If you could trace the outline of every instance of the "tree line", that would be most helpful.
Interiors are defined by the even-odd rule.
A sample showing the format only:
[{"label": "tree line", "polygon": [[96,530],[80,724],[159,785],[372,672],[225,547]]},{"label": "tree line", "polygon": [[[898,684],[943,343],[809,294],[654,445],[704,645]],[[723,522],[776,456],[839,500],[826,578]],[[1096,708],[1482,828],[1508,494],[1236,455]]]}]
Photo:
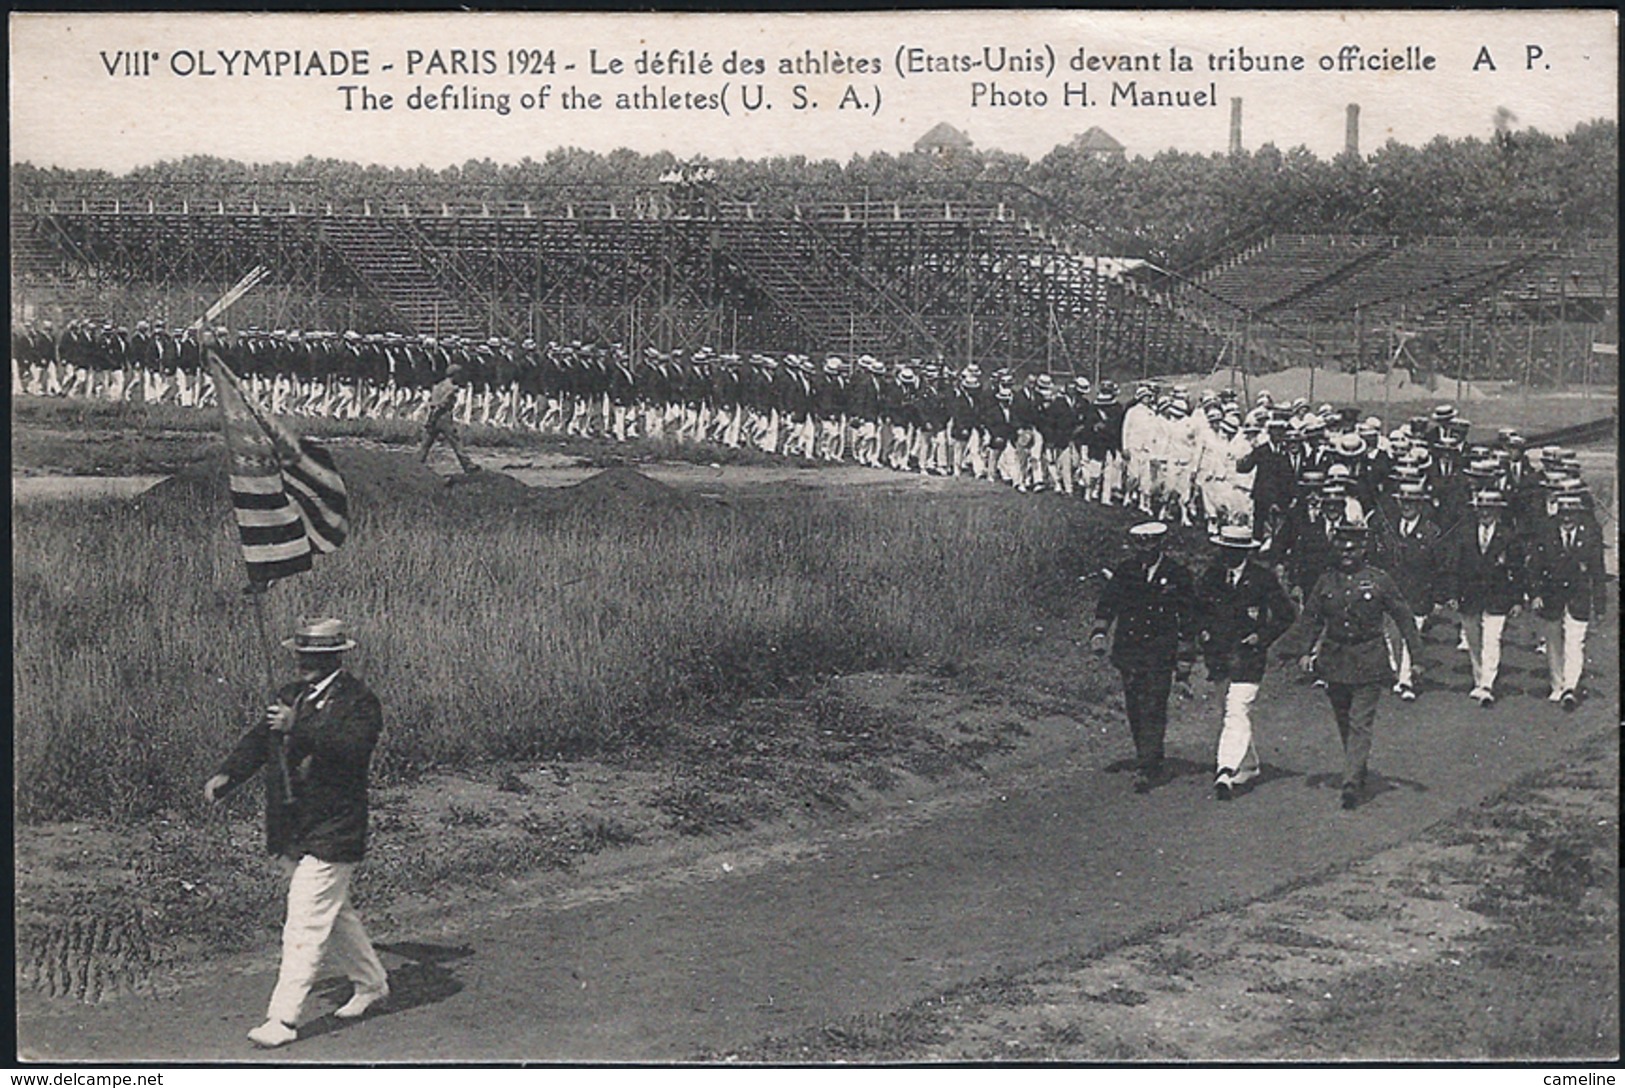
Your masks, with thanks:
[{"label": "tree line", "polygon": [[[1035,161],[1002,151],[971,149],[944,154],[874,152],[842,162],[801,156],[705,161],[700,182],[677,181],[686,197],[755,203],[762,214],[779,214],[810,203],[930,197],[1000,203],[1060,234],[1083,252],[1145,258],[1173,270],[1192,270],[1271,232],[1395,235],[1513,235],[1560,239],[1616,235],[1619,175],[1617,121],[1596,119],[1558,137],[1534,130],[1500,133],[1488,139],[1439,137],[1419,148],[1391,141],[1367,155],[1321,159],[1302,146],[1284,152],[1273,145],[1233,155],[1162,151],[1150,156],[1103,158],[1066,143]],[[10,173],[13,196],[81,196],[102,187],[130,200],[256,200],[268,206],[379,203],[517,203],[575,193],[596,199],[673,185],[689,165],[670,154],[561,148],[511,164],[481,158],[442,168],[401,168],[311,157],[292,163],[251,164],[201,154],[139,167],[125,174],[14,164]]]}]

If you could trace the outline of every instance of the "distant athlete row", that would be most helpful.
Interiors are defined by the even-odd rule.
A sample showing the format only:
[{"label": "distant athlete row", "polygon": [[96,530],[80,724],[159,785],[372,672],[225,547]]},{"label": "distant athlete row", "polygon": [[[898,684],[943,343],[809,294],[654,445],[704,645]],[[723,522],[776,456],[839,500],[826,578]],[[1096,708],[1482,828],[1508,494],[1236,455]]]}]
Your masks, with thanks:
[{"label": "distant athlete row", "polygon": [[[1604,606],[1601,529],[1575,453],[1551,446],[1532,454],[1519,433],[1502,429],[1489,444],[1468,444],[1472,426],[1448,404],[1387,430],[1381,419],[1300,399],[1281,405],[1266,391],[1245,406],[1232,389],[1200,391],[1143,381],[1124,405],[1114,383],[982,370],[828,357],[661,353],[630,354],[619,347],[449,338],[217,329],[204,336],[273,412],[348,418],[410,418],[427,424],[421,458],[443,434],[466,469],[472,466],[457,438],[457,422],[617,439],[664,438],[931,474],[971,476],[1133,508],[1165,522],[1205,525],[1208,533],[1252,552],[1297,603],[1311,606],[1316,585],[1338,567],[1340,533],[1361,526],[1374,564],[1391,578],[1418,631],[1431,615],[1454,613],[1473,671],[1472,699],[1493,706],[1506,621],[1527,607],[1536,612],[1551,675],[1550,699],[1572,709],[1581,697],[1586,627]],[[77,322],[58,333],[46,325],[13,329],[12,389],[16,393],[206,404],[213,395],[197,364],[199,339],[190,333]],[[1415,698],[1411,643],[1391,630],[1388,648],[1401,698]]]}]

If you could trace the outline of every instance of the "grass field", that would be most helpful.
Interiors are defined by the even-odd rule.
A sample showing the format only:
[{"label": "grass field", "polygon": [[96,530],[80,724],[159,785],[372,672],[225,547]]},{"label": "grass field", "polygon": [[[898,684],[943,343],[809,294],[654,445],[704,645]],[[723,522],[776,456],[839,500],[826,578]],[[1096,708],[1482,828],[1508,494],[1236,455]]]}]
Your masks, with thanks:
[{"label": "grass field", "polygon": [[[664,502],[539,505],[518,485],[454,497],[404,453],[414,431],[409,422],[301,420],[301,431],[366,439],[369,447],[340,449],[358,511],[352,543],[267,597],[267,631],[274,639],[311,611],[352,618],[362,642],[355,667],[390,696],[391,740],[380,759],[389,776],[492,760],[659,745],[681,705],[765,694],[821,673],[940,663],[1076,598],[1075,575],[1100,565],[1119,515],[1002,492],[952,501],[884,494],[832,501],[804,494],[710,508]],[[257,715],[277,653],[268,656],[242,585],[239,555],[226,505],[214,411],[31,398],[13,404],[13,463],[70,472],[181,472],[143,501],[13,507],[13,653],[18,816],[28,820],[185,810],[232,729]],[[672,443],[619,444],[481,429],[474,441],[566,450],[590,464],[676,455],[707,461],[724,451]],[[1486,424],[1510,414],[1527,433],[1574,420],[1583,403],[1559,397],[1474,404]],[[1612,478],[1592,481],[1606,505]]]},{"label": "grass field", "polygon": [[[562,507],[528,503],[520,485],[451,491],[404,455],[346,449],[340,456],[356,509],[352,540],[309,573],[278,585],[264,598],[267,630],[273,643],[303,615],[327,611],[350,619],[360,642],[353,666],[389,698],[389,742],[379,757],[385,777],[488,760],[661,746],[675,707],[768,693],[814,675],[942,662],[1058,606],[1058,594],[1106,550],[1111,529],[1071,508],[996,494],[984,502],[944,504],[886,496],[836,502],[810,497],[729,507],[605,502]],[[285,672],[280,650],[266,651],[244,583],[218,464],[173,480],[140,500],[14,507],[13,655],[18,816],[30,820],[185,811],[233,732],[264,706],[268,663]]]}]

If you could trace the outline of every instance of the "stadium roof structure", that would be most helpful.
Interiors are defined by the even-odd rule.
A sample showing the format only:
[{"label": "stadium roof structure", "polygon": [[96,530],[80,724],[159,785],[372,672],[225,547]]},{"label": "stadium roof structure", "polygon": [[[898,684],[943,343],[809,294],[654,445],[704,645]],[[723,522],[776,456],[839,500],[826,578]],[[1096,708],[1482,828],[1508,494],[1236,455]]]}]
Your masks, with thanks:
[{"label": "stadium roof structure", "polygon": [[1097,125],[1092,127],[1072,140],[1071,146],[1088,154],[1100,156],[1124,156],[1125,146]]},{"label": "stadium roof structure", "polygon": [[946,122],[940,122],[916,141],[914,147],[915,152],[938,153],[946,151],[968,150],[973,146],[973,142],[968,135]]}]

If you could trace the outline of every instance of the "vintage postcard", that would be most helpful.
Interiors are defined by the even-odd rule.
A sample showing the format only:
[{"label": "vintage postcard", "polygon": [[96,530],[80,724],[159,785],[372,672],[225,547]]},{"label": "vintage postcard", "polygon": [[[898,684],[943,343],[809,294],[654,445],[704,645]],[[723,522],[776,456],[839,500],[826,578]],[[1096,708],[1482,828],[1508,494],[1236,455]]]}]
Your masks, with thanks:
[{"label": "vintage postcard", "polygon": [[1217,1063],[1618,1061],[1618,23],[1614,11],[1032,11],[766,14],[19,12],[9,16],[16,1058],[29,1064],[1082,1063],[1179,1070]]}]

